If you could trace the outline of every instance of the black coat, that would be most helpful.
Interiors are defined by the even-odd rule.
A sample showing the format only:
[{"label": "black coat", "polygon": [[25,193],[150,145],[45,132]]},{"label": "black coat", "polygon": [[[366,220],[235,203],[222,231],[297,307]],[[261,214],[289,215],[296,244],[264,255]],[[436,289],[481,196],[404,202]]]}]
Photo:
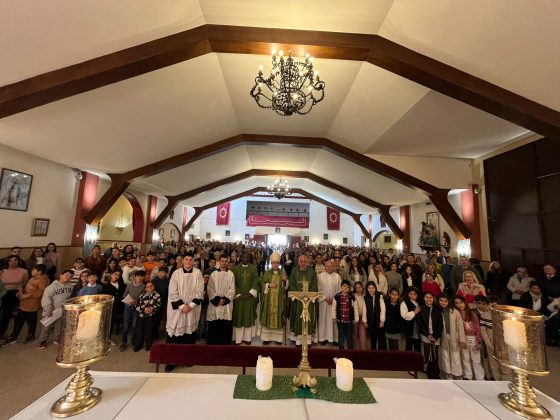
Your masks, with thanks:
[{"label": "black coat", "polygon": [[369,293],[364,296],[365,305],[366,309],[367,322],[369,327],[379,327],[380,321],[380,314],[381,310],[380,305],[380,300],[383,299],[380,292],[376,292],[375,297],[372,297]]},{"label": "black coat", "polygon": [[[518,306],[528,309],[533,310],[533,302],[532,297],[529,290],[528,292],[523,293],[519,301]],[[544,315],[548,316],[549,312],[547,306],[550,302],[550,301],[543,292],[541,298],[541,307],[538,312]]]},{"label": "black coat", "polygon": [[112,315],[122,315],[124,307],[124,303],[122,301],[124,297],[124,293],[126,289],[126,286],[122,278],[118,280],[118,288],[116,288],[109,283],[102,283],[102,293],[110,295],[114,297],[114,300],[112,308]]},{"label": "black coat", "polygon": [[385,331],[390,334],[397,334],[401,332],[403,319],[400,314],[400,302],[394,305],[391,304],[390,299],[386,299],[385,302],[386,310]]},{"label": "black coat", "polygon": [[426,337],[430,336],[429,329],[429,320],[431,315],[432,325],[432,338],[438,339],[441,337],[443,329],[443,318],[441,310],[436,306],[432,306],[431,311],[429,307],[425,306],[422,306],[420,311],[415,318],[417,325],[418,323],[419,333]]}]

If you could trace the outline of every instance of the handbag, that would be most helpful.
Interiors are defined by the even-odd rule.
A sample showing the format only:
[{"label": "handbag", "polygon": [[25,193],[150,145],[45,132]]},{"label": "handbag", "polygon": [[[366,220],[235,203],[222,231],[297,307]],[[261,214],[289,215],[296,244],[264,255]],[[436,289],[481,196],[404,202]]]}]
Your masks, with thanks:
[{"label": "handbag", "polygon": [[430,344],[429,348],[427,364],[426,369],[426,373],[429,379],[440,379],[440,371],[438,361],[437,346],[433,344]]}]

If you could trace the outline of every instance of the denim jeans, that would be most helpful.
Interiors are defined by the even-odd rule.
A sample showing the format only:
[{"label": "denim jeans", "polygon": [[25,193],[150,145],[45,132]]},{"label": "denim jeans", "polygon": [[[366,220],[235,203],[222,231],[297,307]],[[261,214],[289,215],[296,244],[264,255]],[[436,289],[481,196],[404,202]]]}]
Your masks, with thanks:
[{"label": "denim jeans", "polygon": [[345,340],[347,341],[348,345],[348,349],[353,349],[353,323],[343,323],[337,320],[338,334],[338,341],[339,349],[343,349]]},{"label": "denim jeans", "polygon": [[132,331],[132,335],[131,342],[134,343],[136,324],[138,316],[138,312],[136,311],[135,306],[125,305],[123,316],[123,328],[121,338],[121,345],[126,347],[128,340],[128,334],[130,329]]}]

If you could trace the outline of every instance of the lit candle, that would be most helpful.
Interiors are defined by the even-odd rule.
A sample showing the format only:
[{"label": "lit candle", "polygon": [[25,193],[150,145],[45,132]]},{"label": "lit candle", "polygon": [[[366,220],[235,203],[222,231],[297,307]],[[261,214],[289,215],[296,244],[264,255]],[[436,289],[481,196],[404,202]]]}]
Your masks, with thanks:
[{"label": "lit candle", "polygon": [[504,340],[506,344],[512,348],[517,349],[524,349],[528,347],[527,336],[525,324],[521,322],[514,319],[509,320],[504,320],[503,323]]},{"label": "lit candle", "polygon": [[338,388],[342,391],[351,391],[353,387],[353,362],[345,358],[336,358],[336,384]]},{"label": "lit candle", "polygon": [[95,309],[91,309],[80,313],[78,320],[78,324],[76,332],[76,338],[79,340],[88,340],[95,339],[98,334],[100,326],[101,315],[101,311]]},{"label": "lit candle", "polygon": [[269,357],[265,357],[259,356],[256,367],[256,386],[258,390],[263,391],[267,391],[272,388],[273,370],[273,360]]}]

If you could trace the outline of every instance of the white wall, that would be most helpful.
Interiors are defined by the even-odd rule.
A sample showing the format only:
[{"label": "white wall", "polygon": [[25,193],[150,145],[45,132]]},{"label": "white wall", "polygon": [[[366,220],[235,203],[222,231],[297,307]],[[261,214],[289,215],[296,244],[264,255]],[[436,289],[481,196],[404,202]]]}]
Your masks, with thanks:
[{"label": "white wall", "polygon": [[[24,247],[43,246],[52,241],[61,246],[70,244],[74,219],[78,182],[75,178],[71,169],[44,159],[0,145],[0,167],[33,175],[28,211],[24,212],[0,209],[0,224],[1,228],[0,247],[10,247],[16,245]],[[50,223],[47,236],[31,237],[31,231],[33,218],[50,218]]]},{"label": "white wall", "polygon": [[[203,239],[208,231],[212,234],[212,239],[228,242],[244,240],[245,234],[249,234],[251,238],[256,234],[275,234],[275,227],[252,227],[246,226],[246,210],[247,200],[269,201],[273,202],[278,200],[273,198],[269,199],[265,197],[249,197],[231,201],[230,225],[216,226],[216,208],[206,210],[195,223],[193,229],[187,232]],[[337,243],[342,244],[344,237],[348,238],[348,245],[359,244],[361,230],[359,237],[355,233],[355,224],[352,218],[341,213],[340,231],[327,230],[326,211],[326,206],[312,201],[310,205],[309,229],[287,228],[281,228],[281,234],[300,236],[309,236],[310,243]],[[329,234],[329,240],[323,240],[323,233]],[[307,202],[307,200],[290,200],[290,202]],[[232,234],[227,238],[225,234],[226,229]],[[193,210],[189,208],[189,214]]]}]

